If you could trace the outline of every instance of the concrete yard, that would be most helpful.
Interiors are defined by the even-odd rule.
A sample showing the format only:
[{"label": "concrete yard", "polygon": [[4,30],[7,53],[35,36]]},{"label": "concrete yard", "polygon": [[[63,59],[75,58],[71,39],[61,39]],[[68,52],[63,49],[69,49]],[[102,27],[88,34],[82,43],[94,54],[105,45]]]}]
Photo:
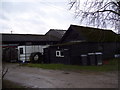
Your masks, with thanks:
[{"label": "concrete yard", "polygon": [[111,72],[88,72],[84,71],[78,72],[68,71],[54,70],[50,70],[38,68],[26,67],[19,66],[19,64],[7,64],[8,69],[9,67],[9,72],[6,74],[5,79],[12,81],[16,83],[18,83],[24,86],[32,88],[117,88],[118,86],[118,73],[117,71]]}]

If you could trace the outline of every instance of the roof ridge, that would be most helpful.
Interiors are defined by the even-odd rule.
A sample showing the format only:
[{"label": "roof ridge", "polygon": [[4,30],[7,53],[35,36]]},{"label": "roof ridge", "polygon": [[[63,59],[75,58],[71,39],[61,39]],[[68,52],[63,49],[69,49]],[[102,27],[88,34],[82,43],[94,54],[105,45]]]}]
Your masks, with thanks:
[{"label": "roof ridge", "polygon": [[50,30],[53,31],[51,30],[56,31],[67,31],[63,29],[50,29],[49,32]]},{"label": "roof ridge", "polygon": [[24,35],[37,36],[46,36],[43,34],[16,34],[12,33],[14,34],[8,33],[2,33],[0,34],[7,35]]},{"label": "roof ridge", "polygon": [[92,29],[100,30],[105,31],[111,31],[114,33],[116,33],[112,31],[113,30],[107,29],[105,29],[93,27],[84,26],[76,25],[71,24],[70,26],[75,27],[87,28]]}]

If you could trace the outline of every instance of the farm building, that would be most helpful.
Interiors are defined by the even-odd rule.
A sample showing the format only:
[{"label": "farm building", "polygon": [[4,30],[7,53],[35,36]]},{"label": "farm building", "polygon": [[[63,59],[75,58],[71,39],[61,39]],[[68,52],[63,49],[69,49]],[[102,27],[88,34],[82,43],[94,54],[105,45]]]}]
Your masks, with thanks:
[{"label": "farm building", "polygon": [[[101,57],[101,60],[107,60],[111,58],[114,58],[114,55],[119,53],[120,55],[120,39],[117,34],[110,30],[104,30],[95,28],[79,26],[75,25],[71,25],[67,31],[66,32],[61,39],[59,44],[49,46],[49,47],[44,49],[45,61],[47,63],[55,63],[72,64],[82,64],[84,62],[85,64],[85,60],[88,60],[87,65],[91,64],[96,65],[96,64],[101,62],[101,63],[103,62],[99,60]],[[98,62],[97,60],[98,58]],[[91,60],[93,61],[90,61]]]},{"label": "farm building", "polygon": [[[44,35],[28,34],[10,34],[2,33],[2,43],[3,55],[2,53],[3,57],[3,60],[6,61],[14,61],[18,60],[18,47],[21,46],[26,47],[30,47],[38,45],[43,47],[46,46],[50,45],[57,44],[62,37],[65,32],[65,30],[60,30],[52,29],[50,30]],[[58,38],[57,34],[54,34],[55,33],[57,33],[55,32],[59,32],[58,34],[61,33]]]}]

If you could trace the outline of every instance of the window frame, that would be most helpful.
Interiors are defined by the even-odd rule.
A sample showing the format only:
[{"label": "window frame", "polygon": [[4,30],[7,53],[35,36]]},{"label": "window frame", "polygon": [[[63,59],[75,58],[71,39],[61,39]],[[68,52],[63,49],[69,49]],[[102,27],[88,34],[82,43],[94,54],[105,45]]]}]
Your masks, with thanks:
[{"label": "window frame", "polygon": [[[64,57],[64,54],[63,51],[59,50],[56,50],[56,57]],[[62,52],[63,54],[61,54]]]}]

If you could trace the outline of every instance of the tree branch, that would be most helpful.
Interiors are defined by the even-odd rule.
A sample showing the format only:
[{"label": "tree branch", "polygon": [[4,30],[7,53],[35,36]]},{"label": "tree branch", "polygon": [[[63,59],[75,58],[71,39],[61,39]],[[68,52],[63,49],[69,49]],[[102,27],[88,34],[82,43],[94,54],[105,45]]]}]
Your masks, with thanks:
[{"label": "tree branch", "polygon": [[120,15],[120,13],[115,12],[117,11],[109,10],[104,10],[100,11],[96,11],[95,13],[102,12],[111,12],[118,15],[119,17]]},{"label": "tree branch", "polygon": [[2,80],[8,71],[8,67],[5,71],[5,73],[3,70],[2,75]]},{"label": "tree branch", "polygon": [[72,5],[70,6],[69,10],[71,10],[71,9],[74,5],[76,2],[77,1],[73,1],[73,2],[68,3]]}]

